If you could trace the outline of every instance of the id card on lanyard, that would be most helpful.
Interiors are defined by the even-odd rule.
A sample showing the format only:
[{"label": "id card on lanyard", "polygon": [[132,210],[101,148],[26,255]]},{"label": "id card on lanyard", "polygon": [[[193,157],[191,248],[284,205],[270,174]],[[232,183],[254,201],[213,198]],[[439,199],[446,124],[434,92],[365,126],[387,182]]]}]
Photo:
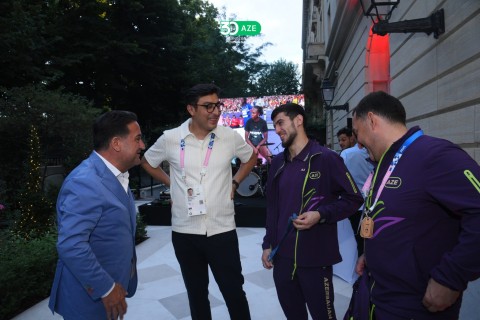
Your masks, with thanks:
[{"label": "id card on lanyard", "polygon": [[214,133],[211,133],[208,148],[202,168],[200,174],[200,184],[189,185],[187,181],[186,173],[185,168],[185,140],[181,138],[180,145],[180,163],[182,178],[184,185],[186,197],[186,202],[188,210],[188,216],[192,216],[205,215],[207,211],[204,191],[203,189],[202,182],[203,178],[206,174],[210,156],[213,148],[215,135]]},{"label": "id card on lanyard", "polygon": [[195,185],[191,187],[186,186],[187,190],[187,201],[188,215],[190,216],[203,215],[207,213],[204,197],[203,187],[200,185]]},{"label": "id card on lanyard", "polygon": [[[419,130],[409,137],[403,144],[399,149],[394,156],[388,169],[387,170],[377,191],[374,203],[370,206],[373,194],[373,189],[377,176],[379,170],[384,156],[388,152],[388,148],[385,152],[379,162],[376,169],[375,174],[371,173],[366,182],[362,191],[368,191],[368,195],[365,203],[363,215],[364,217],[361,222],[360,235],[364,238],[372,238],[374,230],[374,223],[373,219],[370,215],[373,211],[387,182],[391,175],[401,158],[406,149],[419,137],[423,135],[423,131]],[[373,176],[373,182],[371,181]]]}]

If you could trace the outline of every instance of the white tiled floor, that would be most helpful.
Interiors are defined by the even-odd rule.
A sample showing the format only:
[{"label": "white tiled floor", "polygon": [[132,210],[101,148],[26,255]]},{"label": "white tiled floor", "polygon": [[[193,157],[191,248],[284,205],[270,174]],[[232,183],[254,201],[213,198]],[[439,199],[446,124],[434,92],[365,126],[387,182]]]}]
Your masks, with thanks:
[{"label": "white tiled floor", "polygon": [[[167,320],[190,319],[188,301],[179,266],[175,257],[171,241],[171,228],[164,226],[148,226],[149,239],[137,246],[139,284],[135,297],[127,299],[128,311],[125,320],[145,320],[158,319]],[[245,283],[244,287],[251,311],[252,319],[273,320],[285,319],[277,298],[271,271],[263,269],[260,259],[261,255],[261,243],[264,233],[264,228],[238,228],[237,231],[239,239],[241,258]],[[349,301],[352,286],[341,279],[334,277],[335,305],[338,318],[342,318]],[[211,277],[209,290],[213,319],[222,320],[229,319],[229,315],[221,294],[212,276]],[[47,299],[13,319],[18,320],[39,320],[62,319],[59,315],[52,315],[47,306]]]},{"label": "white tiled floor", "polygon": [[[150,320],[154,319],[169,320],[183,320],[190,319],[188,301],[179,266],[175,257],[171,241],[171,228],[164,226],[147,226],[149,239],[137,246],[139,281],[138,290],[133,298],[127,299],[128,312],[124,320]],[[261,253],[261,243],[265,230],[261,228],[237,228],[239,240],[241,258],[245,283],[244,287],[249,303],[252,319],[273,320],[285,319],[277,298],[271,271],[263,269],[260,261]],[[460,319],[465,320],[480,319],[480,280],[471,283],[464,296]],[[338,319],[342,319],[349,302],[352,285],[334,276],[335,306]],[[211,277],[209,291],[213,320],[229,320],[228,312],[220,292],[212,276]],[[63,318],[57,315],[52,315],[47,306],[48,298],[13,319],[14,320],[57,320]]]}]

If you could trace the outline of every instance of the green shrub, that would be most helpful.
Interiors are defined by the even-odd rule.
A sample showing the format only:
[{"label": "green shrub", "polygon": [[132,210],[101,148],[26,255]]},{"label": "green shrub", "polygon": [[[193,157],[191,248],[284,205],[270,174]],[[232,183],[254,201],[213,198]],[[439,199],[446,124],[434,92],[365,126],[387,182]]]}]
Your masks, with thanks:
[{"label": "green shrub", "polygon": [[137,214],[136,219],[136,229],[135,240],[136,244],[138,244],[142,242],[148,238],[147,236],[146,223],[145,224],[143,215],[139,214]]},{"label": "green shrub", "polygon": [[56,265],[57,255],[56,248],[57,232],[51,232],[39,238],[30,240],[9,237],[9,239],[3,238],[0,244],[0,289],[0,319],[8,319],[49,296]]},{"label": "green shrub", "polygon": [[[56,231],[50,231],[43,236],[35,239],[26,240],[19,237],[14,237],[10,231],[3,231],[0,237],[0,289],[0,319],[9,319],[34,305],[49,296],[58,257],[56,249],[57,234]],[[141,215],[137,214],[136,242],[137,244],[147,239],[147,234],[146,225]]]}]

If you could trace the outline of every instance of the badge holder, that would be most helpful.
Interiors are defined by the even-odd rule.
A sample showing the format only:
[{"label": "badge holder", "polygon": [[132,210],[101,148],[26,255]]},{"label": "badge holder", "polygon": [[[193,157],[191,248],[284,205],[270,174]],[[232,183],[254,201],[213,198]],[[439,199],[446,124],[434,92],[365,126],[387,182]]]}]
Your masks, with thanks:
[{"label": "badge holder", "polygon": [[207,213],[204,194],[203,189],[201,185],[197,185],[192,187],[187,187],[186,194],[187,192],[187,200],[188,216],[193,216],[204,215]]},{"label": "badge holder", "polygon": [[368,215],[368,212],[365,212],[365,216],[361,222],[360,235],[363,238],[371,238],[373,237],[374,223],[373,219]]}]

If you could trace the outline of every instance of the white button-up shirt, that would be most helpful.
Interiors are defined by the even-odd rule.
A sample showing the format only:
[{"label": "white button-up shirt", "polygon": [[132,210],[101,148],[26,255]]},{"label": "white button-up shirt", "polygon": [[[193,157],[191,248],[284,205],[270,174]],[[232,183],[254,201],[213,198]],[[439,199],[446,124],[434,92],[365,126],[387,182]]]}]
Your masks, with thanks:
[{"label": "white button-up shirt", "polygon": [[125,191],[126,192],[128,193],[129,179],[129,172],[127,171],[123,173],[121,172],[112,164],[98,153],[94,151],[114,175],[115,175]]},{"label": "white button-up shirt", "polygon": [[232,189],[232,159],[238,157],[242,163],[248,161],[254,150],[248,145],[240,135],[231,128],[219,126],[212,131],[216,136],[206,172],[201,182],[204,192],[207,215],[188,216],[187,199],[187,187],[182,178],[182,171],[180,165],[180,140],[185,139],[185,171],[187,184],[191,186],[200,184],[201,172],[210,140],[210,133],[203,140],[199,140],[189,131],[190,118],[179,127],[166,131],[144,155],[146,160],[152,167],[157,168],[165,159],[170,165],[170,176],[171,182],[170,191],[172,202],[172,230],[179,233],[215,235],[235,229],[234,210],[234,204],[230,197]]}]

